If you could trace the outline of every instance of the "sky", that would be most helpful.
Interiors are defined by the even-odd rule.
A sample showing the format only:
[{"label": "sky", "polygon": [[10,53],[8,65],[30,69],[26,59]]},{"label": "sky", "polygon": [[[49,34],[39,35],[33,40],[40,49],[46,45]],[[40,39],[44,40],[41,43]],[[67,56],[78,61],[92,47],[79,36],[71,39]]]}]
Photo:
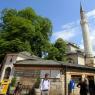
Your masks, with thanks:
[{"label": "sky", "polygon": [[51,38],[51,42],[55,42],[57,38],[62,38],[67,41],[75,43],[81,47],[82,49],[83,47],[82,30],[81,31],[80,22],[80,1],[82,2],[83,7],[86,12],[89,24],[90,32],[90,36],[92,43],[93,49],[95,52],[95,37],[94,39],[95,35],[95,26],[94,28],[95,24],[95,0],[4,0],[0,0],[0,11],[5,8],[13,8],[19,10],[23,9],[27,7],[31,7],[35,10],[37,14],[50,19],[53,25],[53,33]]}]

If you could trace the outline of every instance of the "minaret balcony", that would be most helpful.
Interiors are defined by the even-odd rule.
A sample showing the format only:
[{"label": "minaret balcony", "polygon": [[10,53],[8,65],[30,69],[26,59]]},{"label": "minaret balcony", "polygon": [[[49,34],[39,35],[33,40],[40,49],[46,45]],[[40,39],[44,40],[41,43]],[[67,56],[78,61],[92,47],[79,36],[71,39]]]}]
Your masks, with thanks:
[{"label": "minaret balcony", "polygon": [[87,20],[81,20],[80,23],[81,25],[86,24],[88,24]]}]

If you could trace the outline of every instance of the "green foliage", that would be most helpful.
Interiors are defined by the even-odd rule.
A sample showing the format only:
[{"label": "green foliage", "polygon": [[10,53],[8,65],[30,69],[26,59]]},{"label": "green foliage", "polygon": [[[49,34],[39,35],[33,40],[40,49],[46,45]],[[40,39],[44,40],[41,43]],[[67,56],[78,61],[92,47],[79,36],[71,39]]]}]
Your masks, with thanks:
[{"label": "green foliage", "polygon": [[8,22],[7,20],[7,24],[5,24],[4,30],[6,31],[3,31],[7,33],[5,33],[3,33],[3,37],[4,35],[5,34],[5,36],[6,38],[4,39],[8,40],[12,40],[16,38],[20,38],[19,39],[24,41],[27,40],[33,36],[33,34],[35,31],[34,26],[30,23],[32,22],[28,20],[23,18],[14,16],[15,17],[11,17],[11,18]]},{"label": "green foliage", "polygon": [[34,10],[30,7],[28,7],[24,9],[19,11],[18,14],[20,16],[24,18],[29,20],[34,21],[35,18],[36,20],[37,15]]},{"label": "green foliage", "polygon": [[11,86],[13,86],[14,87],[16,83],[16,77],[13,77],[11,82]]},{"label": "green foliage", "polygon": [[18,10],[20,11],[13,9],[6,9],[2,10],[1,16],[2,24],[2,30],[0,32],[0,55],[3,54],[5,54],[7,52],[16,52],[27,51],[32,53],[32,52],[36,55],[41,57],[42,55],[42,53],[45,47],[46,50],[46,42],[50,41],[49,40],[50,35],[51,37],[52,31],[52,25],[50,20],[46,18],[40,16],[36,14],[36,12],[31,8],[29,7],[22,10]]},{"label": "green foliage", "polygon": [[51,46],[48,52],[48,59],[57,60],[57,58],[59,54],[59,53],[58,49],[53,46]]},{"label": "green foliage", "polygon": [[24,43],[19,40],[20,39],[16,39],[14,40],[9,41],[1,40],[0,41],[0,54],[6,53],[9,52],[15,52],[26,51],[30,51],[30,48],[27,43]]},{"label": "green foliage", "polygon": [[58,54],[57,60],[61,61],[65,61],[66,57],[65,55],[66,55],[67,48],[67,44],[66,43],[63,39],[59,38],[59,40],[58,38],[54,45],[58,50],[59,52],[59,56]]},{"label": "green foliage", "polygon": [[59,38],[60,39],[57,39],[55,43],[52,45],[51,46],[48,51],[48,55],[47,59],[49,59],[61,61],[65,61],[66,57],[65,55],[67,50],[67,46],[65,41],[63,39]]},{"label": "green foliage", "polygon": [[66,57],[65,58],[66,48],[67,48],[66,45],[65,41],[60,38],[53,44],[51,44],[49,40],[52,34],[52,24],[50,20],[48,18],[42,17],[36,14],[36,12],[31,8],[29,7],[22,10],[18,10],[20,11],[13,9],[6,9],[2,10],[1,16],[2,26],[0,30],[0,62],[1,60],[5,54],[5,53],[10,52],[18,52],[27,51],[32,53],[37,56],[42,57],[42,53],[45,54],[49,53],[48,54],[45,58],[45,59],[49,59],[61,61],[64,61]]},{"label": "green foliage", "polygon": [[37,88],[39,88],[41,79],[40,78],[39,76],[37,79],[34,87]]}]

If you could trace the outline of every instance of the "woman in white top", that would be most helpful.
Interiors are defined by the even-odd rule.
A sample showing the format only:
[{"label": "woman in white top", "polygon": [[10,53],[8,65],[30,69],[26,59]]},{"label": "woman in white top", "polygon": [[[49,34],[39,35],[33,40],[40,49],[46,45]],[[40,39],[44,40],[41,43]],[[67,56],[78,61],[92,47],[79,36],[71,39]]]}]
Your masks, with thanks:
[{"label": "woman in white top", "polygon": [[40,86],[41,94],[44,95],[49,95],[50,87],[50,80],[48,78],[48,74],[45,74],[45,78],[41,80]]}]

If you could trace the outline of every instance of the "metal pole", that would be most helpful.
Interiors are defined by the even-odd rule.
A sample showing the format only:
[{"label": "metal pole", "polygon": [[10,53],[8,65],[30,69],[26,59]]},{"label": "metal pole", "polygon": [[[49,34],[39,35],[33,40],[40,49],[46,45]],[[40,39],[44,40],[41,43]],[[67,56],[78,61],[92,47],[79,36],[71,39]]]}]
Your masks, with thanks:
[{"label": "metal pole", "polygon": [[67,66],[65,66],[65,95],[67,95],[67,73],[66,75],[67,70]]}]

